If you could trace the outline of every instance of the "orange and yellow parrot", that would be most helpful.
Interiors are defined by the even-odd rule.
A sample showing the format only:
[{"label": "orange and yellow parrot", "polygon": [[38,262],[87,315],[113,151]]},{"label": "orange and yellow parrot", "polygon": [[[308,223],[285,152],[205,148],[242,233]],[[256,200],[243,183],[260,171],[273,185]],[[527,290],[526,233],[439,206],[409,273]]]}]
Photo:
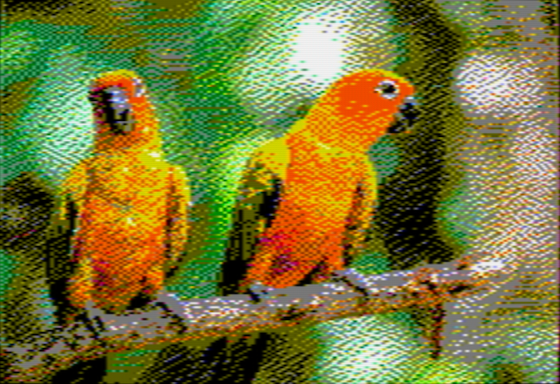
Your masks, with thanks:
[{"label": "orange and yellow parrot", "polygon": [[81,161],[72,171],[64,183],[64,202],[60,218],[71,220],[74,229],[71,252],[76,271],[67,284],[68,300],[72,308],[81,309],[95,307],[112,313],[134,307],[137,300],[145,300],[162,289],[166,272],[176,264],[183,250],[187,237],[187,209],[190,199],[186,176],[182,169],[166,162],[161,146],[158,121],[142,80],[133,72],[124,69],[102,74],[93,81],[88,97],[92,104],[96,131],[93,156]]},{"label": "orange and yellow parrot", "polygon": [[[266,143],[252,155],[245,170],[234,211],[233,226],[222,271],[222,294],[248,292],[257,298],[271,289],[326,281],[348,266],[364,245],[366,228],[372,220],[377,188],[375,172],[367,154],[369,147],[395,127],[395,114],[413,115],[407,102],[414,92],[413,87],[407,80],[391,72],[373,69],[350,74],[333,83],[310,109],[304,119],[300,120],[282,137]],[[221,347],[230,350],[237,367],[222,369],[225,378],[237,370],[237,376],[229,378],[230,382],[249,382],[252,374],[241,369],[249,370],[258,365],[254,360],[263,354],[253,352],[267,344],[256,336],[252,336],[253,341],[245,337]],[[241,344],[246,344],[245,351]]]},{"label": "orange and yellow parrot", "polygon": [[312,107],[305,118],[297,122],[287,134],[262,146],[251,158],[244,174],[234,215],[234,221],[223,272],[223,285],[228,293],[240,293],[256,283],[275,288],[284,288],[308,282],[322,282],[332,277],[333,272],[344,269],[359,251],[363,244],[366,229],[371,221],[376,197],[376,176],[366,151],[394,126],[395,115],[410,106],[403,107],[413,93],[413,86],[403,78],[391,72],[380,70],[364,70],[346,76],[332,84]]}]

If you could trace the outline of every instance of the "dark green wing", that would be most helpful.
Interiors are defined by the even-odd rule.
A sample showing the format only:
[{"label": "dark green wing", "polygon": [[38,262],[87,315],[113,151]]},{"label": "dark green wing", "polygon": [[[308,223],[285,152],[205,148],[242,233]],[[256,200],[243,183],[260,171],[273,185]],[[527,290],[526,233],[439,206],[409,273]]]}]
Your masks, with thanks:
[{"label": "dark green wing", "polygon": [[75,272],[76,264],[73,259],[73,238],[78,226],[78,220],[80,208],[85,192],[87,176],[85,163],[80,163],[73,169],[63,185],[62,197],[57,200],[57,205],[52,216],[48,235],[47,268],[47,275],[49,282],[50,294],[56,305],[57,310],[55,314],[60,323],[65,323],[66,315],[75,311],[70,305],[67,295],[67,285],[69,280]]},{"label": "dark green wing", "polygon": [[77,226],[78,209],[75,202],[69,198],[63,198],[59,203],[51,222],[48,239],[47,264],[47,276],[49,283],[50,295],[55,304],[56,310],[55,316],[59,322],[64,323],[67,311],[73,311],[67,298],[67,285],[75,270],[75,264],[72,260],[72,247],[73,235]]},{"label": "dark green wing", "polygon": [[241,182],[233,213],[233,220],[226,251],[226,257],[223,265],[220,286],[224,295],[240,292],[240,284],[245,275],[253,255],[260,236],[271,224],[279,204],[282,187],[282,182],[280,177],[263,159],[259,152],[249,161]]}]

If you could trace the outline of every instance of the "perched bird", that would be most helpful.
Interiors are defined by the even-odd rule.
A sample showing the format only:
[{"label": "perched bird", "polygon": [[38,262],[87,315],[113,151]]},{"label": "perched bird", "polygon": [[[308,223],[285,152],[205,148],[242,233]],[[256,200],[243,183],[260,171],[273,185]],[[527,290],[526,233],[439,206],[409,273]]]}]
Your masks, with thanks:
[{"label": "perched bird", "polygon": [[[227,293],[242,292],[256,282],[276,289],[300,284],[304,281],[319,282],[331,278],[333,272],[343,269],[350,263],[364,242],[365,230],[372,218],[376,194],[376,176],[367,154],[369,147],[396,125],[392,125],[399,110],[410,116],[408,99],[413,93],[413,87],[404,79],[393,73],[380,70],[365,70],[344,77],[333,84],[309,111],[305,118],[297,122],[285,136],[264,144],[250,159],[242,181],[234,215],[234,222],[224,267],[222,283]],[[227,268],[231,262],[236,268]]]},{"label": "perched bird", "polygon": [[[345,76],[332,84],[310,109],[305,117],[299,121],[282,137],[266,143],[252,155],[244,172],[234,212],[233,224],[222,272],[221,288],[223,295],[250,292],[257,300],[272,289],[325,281],[348,266],[359,252],[365,242],[366,230],[372,219],[377,189],[375,172],[367,154],[369,147],[388,132],[406,128],[406,120],[402,125],[395,124],[395,116],[400,112],[403,117],[414,118],[410,97],[414,92],[413,87],[407,80],[391,72],[373,69],[364,70]],[[230,382],[249,382],[253,374],[249,370],[259,368],[255,363],[264,353],[254,351],[267,345],[261,334],[242,338],[237,341],[218,341],[210,353],[222,354],[221,359],[233,361],[237,368],[225,367],[220,374]]]},{"label": "perched bird", "polygon": [[89,91],[89,99],[92,104],[96,130],[93,156],[81,161],[72,171],[64,183],[64,201],[58,218],[72,228],[71,259],[75,271],[67,283],[66,291],[71,313],[93,307],[110,312],[117,312],[139,306],[161,290],[167,272],[176,267],[187,238],[187,209],[189,201],[189,191],[185,173],[180,167],[169,164],[164,158],[159,133],[159,124],[144,84],[138,75],[125,69],[102,74],[94,80]]},{"label": "perched bird", "polygon": [[[187,239],[187,209],[190,197],[185,173],[180,167],[171,165],[164,159],[159,132],[159,124],[141,78],[132,71],[118,70],[102,74],[92,82],[89,94],[96,130],[93,156],[81,161],[70,173],[63,185],[63,199],[54,226],[49,264],[52,296],[57,303],[57,316],[61,325],[67,325],[79,315],[90,321],[95,311],[118,312],[143,306],[163,288],[164,280],[177,265]],[[68,369],[56,372],[51,381],[69,383],[102,382],[106,369],[106,358],[101,358],[77,363]]]}]

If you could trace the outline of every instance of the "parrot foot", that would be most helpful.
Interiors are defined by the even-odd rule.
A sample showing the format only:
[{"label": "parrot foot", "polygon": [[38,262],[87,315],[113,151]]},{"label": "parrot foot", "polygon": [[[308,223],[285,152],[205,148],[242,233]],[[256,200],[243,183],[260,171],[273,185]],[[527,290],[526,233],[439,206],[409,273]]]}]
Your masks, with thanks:
[{"label": "parrot foot", "polygon": [[265,285],[258,281],[248,286],[248,292],[251,297],[255,302],[259,303],[273,296],[271,293],[276,289]]},{"label": "parrot foot", "polygon": [[280,289],[264,285],[260,282],[256,281],[247,288],[248,292],[252,299],[257,304],[265,304],[269,305],[272,301],[276,310],[276,314],[281,321],[295,320],[303,316],[306,310],[299,309],[297,305],[291,302],[289,297],[284,293],[279,293],[285,289]]},{"label": "parrot foot", "polygon": [[81,315],[85,323],[90,330],[98,337],[105,329],[103,318],[104,314],[103,311],[95,307],[92,302],[88,302],[85,306],[84,311]]},{"label": "parrot foot", "polygon": [[367,278],[367,275],[361,273],[352,268],[341,270],[333,272],[335,280],[341,281],[347,284],[352,288],[361,292],[366,296],[370,295],[369,294]]},{"label": "parrot foot", "polygon": [[174,293],[166,291],[162,289],[155,295],[156,297],[154,303],[158,306],[164,308],[166,311],[179,316],[185,312],[184,306],[184,302],[180,300],[180,298]]}]

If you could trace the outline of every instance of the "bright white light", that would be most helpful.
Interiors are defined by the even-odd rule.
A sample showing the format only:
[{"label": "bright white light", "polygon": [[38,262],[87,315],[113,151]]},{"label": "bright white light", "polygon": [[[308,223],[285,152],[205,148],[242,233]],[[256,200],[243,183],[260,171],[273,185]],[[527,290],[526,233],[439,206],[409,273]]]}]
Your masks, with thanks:
[{"label": "bright white light", "polygon": [[239,54],[239,58],[228,75],[239,95],[246,110],[254,116],[254,122],[262,128],[271,128],[277,132],[287,127],[282,125],[287,117],[304,111],[332,83],[346,74],[365,68],[378,68],[391,69],[397,49],[391,32],[390,15],[381,0],[374,0],[353,2],[351,8],[344,2],[329,0],[320,2],[303,3],[299,6],[272,13],[270,19],[253,32],[255,37],[246,51]]},{"label": "bright white light", "polygon": [[230,75],[238,90],[246,108],[254,114],[261,126],[277,126],[276,118],[306,101],[312,100],[322,93],[332,82],[342,76],[347,67],[348,33],[356,18],[341,11],[344,7],[328,4],[323,4],[303,11],[286,13],[274,18],[274,22],[263,25],[258,33],[258,38],[243,56]]},{"label": "bright white light", "polygon": [[39,163],[42,173],[48,176],[51,181],[59,185],[70,170],[78,161],[84,157],[91,148],[93,142],[92,135],[93,125],[91,113],[91,107],[86,99],[88,74],[92,70],[85,65],[85,55],[74,46],[68,45],[60,48],[49,58],[48,68],[42,75],[37,84],[36,93],[28,108],[17,122],[17,128],[29,135],[34,135],[37,146]]},{"label": "bright white light", "polygon": [[309,15],[301,19],[296,22],[297,29],[294,38],[293,49],[294,53],[289,60],[289,64],[297,70],[309,71],[310,76],[316,81],[329,83],[339,77],[344,63],[345,56],[346,36],[350,27],[350,23],[342,18],[335,8],[332,7],[320,13]]},{"label": "bright white light", "polygon": [[496,116],[503,116],[514,113],[519,114],[527,110],[531,110],[542,101],[543,90],[541,84],[533,73],[535,64],[527,60],[522,61],[511,57],[503,57],[495,55],[475,55],[462,64],[459,69],[457,86],[459,90],[460,101],[469,112],[480,113],[491,113]]}]

